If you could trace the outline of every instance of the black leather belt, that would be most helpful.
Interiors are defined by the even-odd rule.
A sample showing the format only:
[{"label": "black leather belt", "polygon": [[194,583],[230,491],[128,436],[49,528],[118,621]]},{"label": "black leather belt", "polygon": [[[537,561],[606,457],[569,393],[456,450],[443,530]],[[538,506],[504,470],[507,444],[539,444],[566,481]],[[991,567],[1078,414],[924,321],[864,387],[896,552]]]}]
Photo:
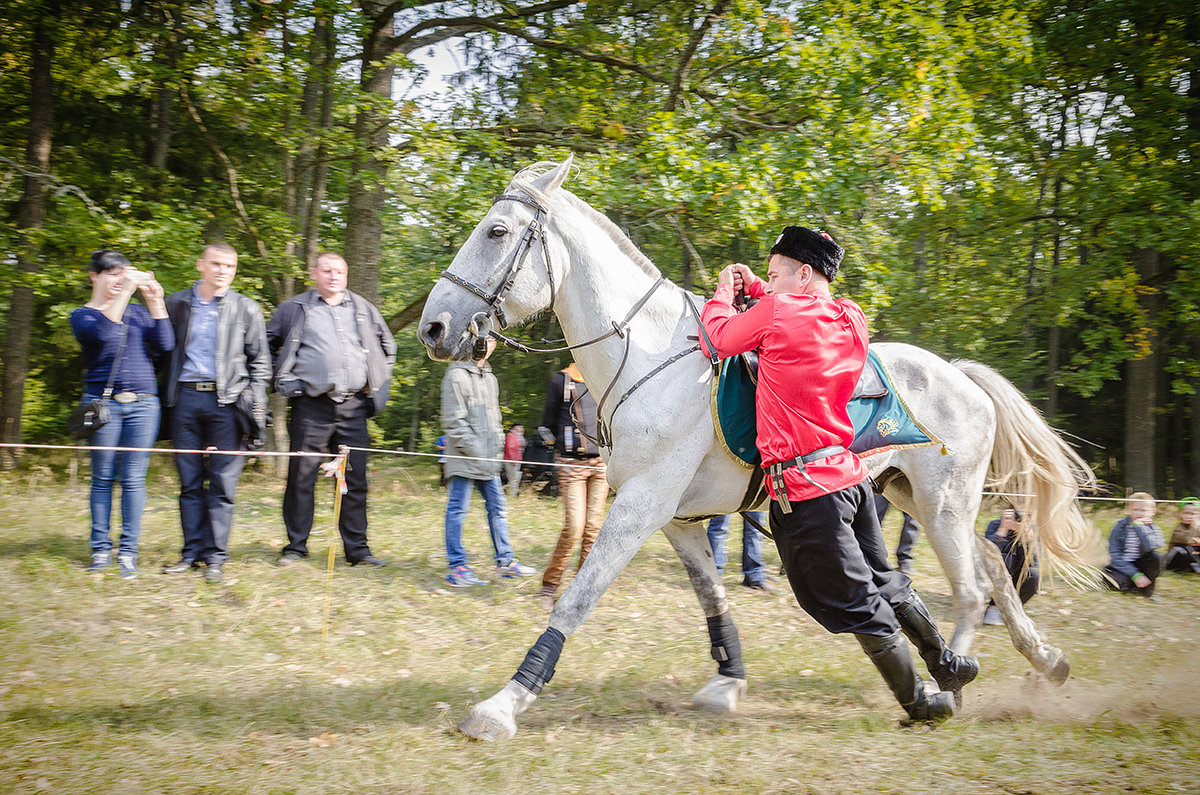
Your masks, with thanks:
[{"label": "black leather belt", "polygon": [[155,393],[138,393],[130,391],[117,392],[112,395],[112,399],[117,403],[126,404],[132,403],[157,397]]},{"label": "black leather belt", "polygon": [[192,389],[199,392],[215,392],[217,389],[217,385],[215,381],[201,381],[199,382],[180,382],[180,387]]},{"label": "black leather belt", "polygon": [[805,465],[816,461],[846,451],[842,445],[834,445],[821,448],[807,454],[785,461],[779,462],[763,467],[768,471],[776,496],[780,503],[781,511],[786,514],[791,512],[791,506],[787,496],[786,487],[783,476],[784,471],[793,467],[798,467],[805,479],[817,486],[827,493],[829,490],[809,477],[806,471]]}]

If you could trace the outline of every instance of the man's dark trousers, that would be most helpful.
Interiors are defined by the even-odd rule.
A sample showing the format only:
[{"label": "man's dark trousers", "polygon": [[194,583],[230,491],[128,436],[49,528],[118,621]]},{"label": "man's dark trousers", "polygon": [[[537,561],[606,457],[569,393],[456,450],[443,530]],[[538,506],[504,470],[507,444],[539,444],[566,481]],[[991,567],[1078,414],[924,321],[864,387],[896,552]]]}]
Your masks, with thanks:
[{"label": "man's dark trousers", "polygon": [[[302,396],[289,399],[288,427],[291,451],[326,452],[336,453],[341,445],[362,448],[369,447],[370,440],[367,426],[369,398],[359,392],[339,404],[327,396],[312,397]],[[314,493],[320,465],[332,459],[304,456],[290,458],[283,514],[289,542],[282,552],[308,556],[307,542],[312,529],[314,510]],[[367,538],[367,454],[362,449],[349,453],[346,471],[347,493],[342,495],[339,528],[347,561],[357,562],[370,554]]]},{"label": "man's dark trousers", "polygon": [[802,608],[832,634],[844,632],[885,637],[900,628],[893,608],[901,605],[910,592],[911,583],[908,577],[892,569],[887,562],[888,554],[880,529],[871,490],[863,483],[843,490],[792,503],[792,512],[784,515],[778,501],[771,500],[770,521],[772,533],[794,593]]},{"label": "man's dark trousers", "polygon": [[[180,514],[184,543],[180,558],[220,566],[228,557],[228,547],[234,511],[235,494],[245,458],[237,455],[199,454],[177,454],[175,458],[180,480]],[[171,432],[175,445],[180,449],[203,449],[214,447],[220,450],[239,450],[240,439],[234,406],[219,406],[216,391],[198,391],[187,384],[180,384],[177,401],[171,412]]]}]

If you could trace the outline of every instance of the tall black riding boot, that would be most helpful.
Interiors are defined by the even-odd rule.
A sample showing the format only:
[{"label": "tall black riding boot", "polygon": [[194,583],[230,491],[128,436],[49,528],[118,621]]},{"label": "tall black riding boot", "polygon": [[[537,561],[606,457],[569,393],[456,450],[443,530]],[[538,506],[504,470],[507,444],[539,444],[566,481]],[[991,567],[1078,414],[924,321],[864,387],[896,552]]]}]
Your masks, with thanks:
[{"label": "tall black riding boot", "polygon": [[941,690],[956,692],[975,679],[979,671],[978,661],[976,657],[956,654],[947,647],[925,604],[914,590],[895,613],[903,632],[916,646],[918,653]]},{"label": "tall black riding boot", "polygon": [[900,631],[885,637],[857,635],[860,644],[878,670],[901,705],[913,721],[939,722],[954,716],[954,698],[949,692],[926,693],[924,683],[916,671],[908,645]]}]

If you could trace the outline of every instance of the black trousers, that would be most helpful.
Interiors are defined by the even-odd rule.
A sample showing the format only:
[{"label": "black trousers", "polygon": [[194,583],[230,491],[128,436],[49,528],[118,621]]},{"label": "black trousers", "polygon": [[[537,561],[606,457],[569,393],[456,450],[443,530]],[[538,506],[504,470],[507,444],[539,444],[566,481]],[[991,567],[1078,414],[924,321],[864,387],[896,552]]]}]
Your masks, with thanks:
[{"label": "black trousers", "polygon": [[1162,569],[1162,559],[1157,552],[1149,551],[1133,562],[1133,566],[1150,580],[1150,584],[1143,588],[1139,588],[1135,585],[1130,577],[1117,570],[1110,565],[1104,566],[1103,571],[1111,577],[1116,583],[1115,587],[1109,582],[1110,589],[1128,592],[1136,592],[1144,596],[1149,596],[1154,593],[1156,581]]},{"label": "black trousers", "polygon": [[[235,494],[245,459],[241,456],[210,454],[176,454],[175,459],[180,481],[180,514],[183,537],[181,559],[205,562],[219,567],[228,559],[228,546],[234,513]],[[170,414],[171,433],[176,446],[181,449],[239,450],[242,445],[234,407],[219,405],[216,392],[201,392],[181,386],[176,404]]]},{"label": "black trousers", "polygon": [[1189,573],[1200,573],[1200,557],[1195,548],[1189,545],[1175,544],[1170,547],[1166,555],[1164,569]]},{"label": "black trousers", "polygon": [[[340,445],[364,448],[369,446],[368,419],[368,398],[360,394],[338,403],[326,396],[314,397],[303,396],[289,399],[288,427],[291,451],[337,452]],[[283,516],[289,542],[282,552],[308,556],[307,542],[312,529],[314,510],[314,493],[320,465],[331,459],[314,457],[291,457],[289,461],[288,477],[283,506]],[[367,538],[367,453],[353,450],[348,456],[346,473],[347,493],[342,496],[339,526],[347,561],[356,562],[370,554]],[[334,480],[329,478],[329,499],[333,496]]]},{"label": "black trousers", "polygon": [[771,529],[791,586],[801,607],[829,632],[862,634],[883,637],[900,629],[893,609],[903,604],[911,589],[911,580],[888,565],[888,553],[882,536],[871,489],[863,483],[840,491],[803,501],[792,501],[792,513],[784,515],[777,502],[772,501],[770,512]]}]

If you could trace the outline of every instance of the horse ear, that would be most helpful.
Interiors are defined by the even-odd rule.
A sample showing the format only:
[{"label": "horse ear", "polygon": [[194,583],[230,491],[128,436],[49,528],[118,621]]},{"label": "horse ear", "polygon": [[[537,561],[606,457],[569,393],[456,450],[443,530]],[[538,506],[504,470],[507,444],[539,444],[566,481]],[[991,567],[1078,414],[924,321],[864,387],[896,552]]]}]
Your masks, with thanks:
[{"label": "horse ear", "polygon": [[570,172],[573,161],[573,154],[567,157],[557,168],[539,177],[535,184],[543,193],[550,194],[557,190],[565,181]]}]

